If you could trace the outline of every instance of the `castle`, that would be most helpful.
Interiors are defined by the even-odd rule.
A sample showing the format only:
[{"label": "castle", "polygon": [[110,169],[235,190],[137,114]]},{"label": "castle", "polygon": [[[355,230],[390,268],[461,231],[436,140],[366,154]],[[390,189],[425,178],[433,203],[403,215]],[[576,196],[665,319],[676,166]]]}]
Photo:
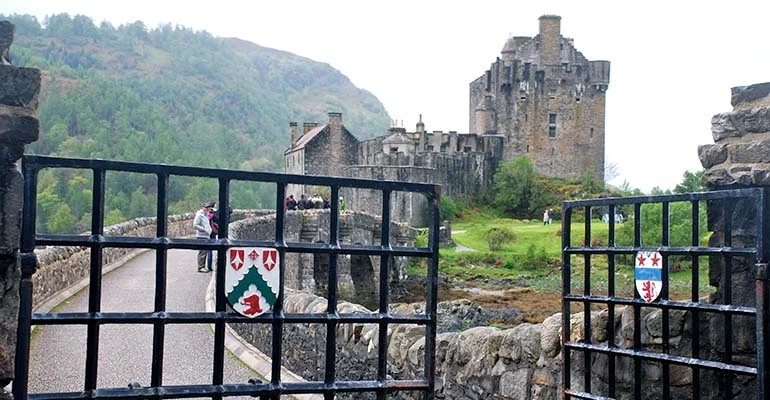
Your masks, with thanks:
[{"label": "castle", "polygon": [[[341,113],[330,113],[327,124],[305,123],[300,134],[297,122],[290,122],[291,146],[284,152],[285,172],[296,174],[341,176],[370,179],[436,183],[441,185],[443,195],[453,198],[484,192],[492,183],[493,176],[500,161],[509,161],[519,156],[528,156],[539,175],[575,180],[590,171],[596,180],[604,179],[605,93],[609,83],[610,62],[606,61],[589,61],[575,49],[573,40],[561,36],[560,16],[545,15],[540,18],[539,34],[534,37],[512,37],[507,40],[498,58],[484,74],[470,83],[469,133],[426,131],[421,116],[414,132],[398,127],[389,128],[387,135],[361,142],[343,126]],[[418,223],[424,219],[424,202],[409,195],[395,195],[391,214],[395,220]],[[361,211],[379,212],[380,195],[349,189],[342,192],[348,203]],[[312,188],[289,186],[287,193],[297,195],[310,192]]]}]

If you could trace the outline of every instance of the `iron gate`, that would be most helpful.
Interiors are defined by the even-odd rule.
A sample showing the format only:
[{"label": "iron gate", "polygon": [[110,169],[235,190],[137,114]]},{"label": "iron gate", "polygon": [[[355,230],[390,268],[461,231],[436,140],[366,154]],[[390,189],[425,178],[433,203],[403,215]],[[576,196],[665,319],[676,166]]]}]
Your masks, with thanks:
[{"label": "iron gate", "polygon": [[[600,399],[623,398],[646,399],[765,399],[767,394],[768,298],[768,195],[761,189],[738,189],[687,194],[571,201],[563,203],[562,243],[563,247],[562,398]],[[719,282],[718,288],[710,286],[707,278]],[[577,304],[577,312],[572,316],[571,304]],[[740,284],[742,275],[750,286]]]},{"label": "iron gate", "polygon": [[[369,393],[382,400],[392,391],[417,391],[423,399],[433,399],[435,362],[437,275],[438,265],[438,208],[441,187],[434,185],[385,181],[293,175],[84,159],[25,156],[21,162],[25,183],[20,262],[22,270],[20,312],[13,393],[15,399],[148,399],[204,397],[219,399],[230,396],[243,395],[277,400],[283,395],[316,393],[333,400],[336,393]],[[286,313],[283,309],[284,275],[285,268],[281,268],[279,296],[272,311],[251,320],[228,310],[224,286],[226,250],[235,246],[262,246],[276,248],[283,263],[285,253],[307,253],[327,255],[329,260],[327,311],[319,314]],[[370,190],[381,194],[382,221],[390,221],[391,196],[399,192],[423,194],[427,200],[430,220],[429,239],[426,247],[397,246],[390,242],[390,224],[382,223],[380,245],[341,244],[339,238],[339,200],[341,188]],[[33,325],[73,325],[86,327],[87,337],[85,376],[82,391],[62,393],[28,393],[29,372],[30,330]],[[34,251],[37,246],[79,246],[91,249],[88,311],[80,313],[32,313],[32,279],[37,267]],[[62,169],[91,170],[92,176],[91,233],[86,235],[56,235],[36,233],[36,218],[38,174],[42,169]],[[154,312],[112,313],[100,311],[102,263],[102,249],[111,247],[156,250]],[[97,385],[100,326],[128,323],[152,325],[152,351],[151,384],[147,387],[102,388]],[[153,175],[157,180],[157,229],[154,237],[120,237],[104,235],[106,172],[123,172]],[[216,312],[166,312],[166,270],[168,249],[205,249],[217,252],[216,287]],[[221,239],[201,240],[171,237],[167,234],[169,177],[199,177],[217,180]],[[167,386],[163,384],[164,335],[167,324],[210,324],[214,325],[213,372],[210,385]],[[223,362],[225,355],[225,324],[232,322],[261,324],[272,331],[272,377],[270,382],[225,383],[223,377]],[[230,208],[231,181],[259,182],[275,185],[275,241],[228,240],[229,213],[220,211]],[[329,243],[285,242],[284,237],[284,202],[287,184],[324,186],[330,188]],[[314,323],[326,325],[327,339],[324,380],[299,383],[281,382],[283,326],[290,323]],[[337,259],[344,255],[377,256],[380,260],[379,311],[370,314],[337,312]],[[379,326],[377,378],[370,381],[346,381],[337,379],[335,370],[337,325],[349,323],[367,323]],[[389,277],[393,257],[413,257],[427,260],[426,312],[418,315],[391,314],[388,310]],[[388,327],[394,323],[425,326],[424,375],[421,380],[394,380],[387,371]]]}]

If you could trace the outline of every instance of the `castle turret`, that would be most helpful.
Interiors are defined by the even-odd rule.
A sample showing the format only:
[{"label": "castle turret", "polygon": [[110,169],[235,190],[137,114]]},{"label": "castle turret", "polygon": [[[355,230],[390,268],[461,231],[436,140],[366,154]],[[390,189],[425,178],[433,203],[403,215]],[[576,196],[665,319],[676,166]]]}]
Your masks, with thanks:
[{"label": "castle turret", "polygon": [[425,126],[422,120],[422,114],[419,115],[419,120],[416,126],[417,141],[415,144],[416,148],[416,152],[421,152],[425,150],[426,138]]},{"label": "castle turret", "polygon": [[476,118],[475,120],[476,124],[474,132],[484,134],[495,132],[496,129],[495,124],[494,96],[490,94],[486,94],[480,104],[475,109]]},{"label": "castle turret", "polygon": [[540,44],[542,57],[541,62],[545,65],[560,65],[561,42],[560,23],[561,17],[553,15],[544,15],[539,18],[540,24]]},{"label": "castle turret", "polygon": [[607,89],[609,83],[610,73],[610,61],[589,61],[588,65],[589,71],[589,84],[593,86],[598,90],[603,91]]}]

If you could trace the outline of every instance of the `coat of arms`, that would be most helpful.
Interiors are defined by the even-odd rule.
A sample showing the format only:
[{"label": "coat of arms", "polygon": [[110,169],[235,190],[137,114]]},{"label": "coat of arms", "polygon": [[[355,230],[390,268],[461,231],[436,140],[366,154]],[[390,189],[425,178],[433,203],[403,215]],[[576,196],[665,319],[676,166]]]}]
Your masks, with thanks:
[{"label": "coat of arms", "polygon": [[663,284],[662,277],[663,257],[659,252],[655,251],[650,252],[640,251],[635,256],[635,284],[637,291],[642,299],[649,303],[657,299],[661,292]]},{"label": "coat of arms", "polygon": [[272,248],[258,248],[249,247],[245,248],[229,248],[228,253],[228,265],[225,276],[225,289],[228,302],[237,313],[252,318],[271,310],[276,301],[279,294],[280,274],[280,263],[278,251]]}]

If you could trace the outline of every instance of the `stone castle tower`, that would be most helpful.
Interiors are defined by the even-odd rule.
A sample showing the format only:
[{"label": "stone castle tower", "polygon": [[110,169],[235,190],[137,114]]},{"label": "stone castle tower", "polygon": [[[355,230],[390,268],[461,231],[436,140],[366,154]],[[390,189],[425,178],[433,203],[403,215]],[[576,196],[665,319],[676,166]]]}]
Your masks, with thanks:
[{"label": "stone castle tower", "polygon": [[538,173],[550,177],[573,179],[580,178],[591,168],[596,180],[604,180],[605,134],[605,93],[609,83],[610,61],[588,61],[575,47],[572,39],[560,35],[560,16],[544,15],[539,18],[540,26],[538,35],[534,37],[511,37],[506,42],[499,57],[484,74],[470,84],[469,131],[481,134],[502,134],[505,138],[503,160],[508,161],[519,156],[529,157]]},{"label": "stone castle tower", "polygon": [[[444,195],[453,198],[484,193],[492,184],[499,163],[522,155],[530,158],[539,174],[551,177],[577,179],[591,169],[596,180],[604,179],[604,134],[605,94],[609,81],[609,61],[588,61],[574,47],[571,39],[563,38],[560,33],[560,16],[542,16],[540,20],[540,34],[534,37],[513,37],[506,42],[501,55],[484,75],[470,83],[470,133],[427,131],[421,117],[413,132],[391,127],[385,135],[361,142],[342,124],[342,113],[331,112],[327,124],[304,123],[301,135],[296,121],[289,124],[292,145],[284,152],[285,172],[294,174],[327,175],[382,180],[393,180],[440,184]],[[391,214],[395,220],[417,223],[424,220],[424,202],[409,195],[394,198]],[[380,196],[366,191],[342,190],[347,204],[359,211],[380,212]],[[316,188],[290,185],[286,192],[297,197]]]}]

